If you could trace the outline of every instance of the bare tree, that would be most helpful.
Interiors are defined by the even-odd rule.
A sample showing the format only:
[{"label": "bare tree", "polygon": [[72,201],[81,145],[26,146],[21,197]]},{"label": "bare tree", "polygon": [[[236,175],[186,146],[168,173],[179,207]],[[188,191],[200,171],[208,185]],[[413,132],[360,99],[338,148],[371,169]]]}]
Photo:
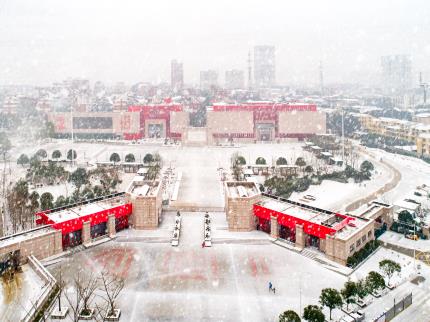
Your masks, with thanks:
[{"label": "bare tree", "polygon": [[117,299],[121,292],[124,287],[124,279],[116,275],[110,275],[105,271],[101,273],[100,279],[102,285],[101,290],[102,294],[100,296],[103,300],[105,305],[101,307],[97,307],[100,315],[101,314],[105,313],[105,316],[114,316],[117,310],[116,305]]},{"label": "bare tree", "polygon": [[78,285],[77,290],[80,294],[80,296],[82,299],[82,309],[80,313],[80,314],[85,315],[89,315],[91,312],[90,304],[94,298],[98,283],[97,278],[95,278],[92,272],[83,282]]},{"label": "bare tree", "polygon": [[60,313],[62,308],[61,305],[61,297],[64,290],[66,286],[65,280],[63,278],[62,268],[60,265],[58,279],[57,278],[58,293],[58,309]]},{"label": "bare tree", "polygon": [[73,280],[73,291],[71,292],[67,291],[69,290],[64,291],[64,296],[70,307],[72,312],[72,316],[71,317],[74,322],[78,322],[79,320],[79,316],[81,312],[83,307],[83,303],[82,294],[80,290],[83,284],[81,274],[78,272],[75,276]]}]

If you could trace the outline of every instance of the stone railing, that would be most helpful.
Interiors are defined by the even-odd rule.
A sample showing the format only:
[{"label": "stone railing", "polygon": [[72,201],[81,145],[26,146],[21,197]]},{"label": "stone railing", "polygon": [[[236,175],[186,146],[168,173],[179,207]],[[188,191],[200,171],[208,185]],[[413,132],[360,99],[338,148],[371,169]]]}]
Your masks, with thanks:
[{"label": "stone railing", "polygon": [[52,292],[55,291],[55,286],[57,282],[55,278],[51,274],[32,254],[28,258],[28,264],[36,273],[46,284],[42,289],[42,293],[38,297],[29,310],[26,315],[21,321],[23,322],[32,321],[37,313],[38,313],[48,300]]}]

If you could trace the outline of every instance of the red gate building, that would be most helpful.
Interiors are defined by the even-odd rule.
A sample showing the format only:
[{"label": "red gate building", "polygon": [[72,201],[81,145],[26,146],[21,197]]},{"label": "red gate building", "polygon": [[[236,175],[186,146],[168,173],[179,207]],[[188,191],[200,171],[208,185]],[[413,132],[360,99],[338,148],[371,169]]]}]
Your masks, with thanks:
[{"label": "red gate building", "polygon": [[[113,195],[104,197],[56,209],[42,211],[36,214],[37,217],[36,222],[37,225],[49,225],[53,228],[62,231],[63,249],[90,241],[87,239],[92,239],[106,234],[108,229],[108,221],[109,217],[114,217],[115,221],[115,231],[121,230],[128,227],[128,218],[132,211],[132,204],[125,201],[124,193],[120,193]],[[87,234],[83,231],[85,226],[89,224],[89,230]]]}]

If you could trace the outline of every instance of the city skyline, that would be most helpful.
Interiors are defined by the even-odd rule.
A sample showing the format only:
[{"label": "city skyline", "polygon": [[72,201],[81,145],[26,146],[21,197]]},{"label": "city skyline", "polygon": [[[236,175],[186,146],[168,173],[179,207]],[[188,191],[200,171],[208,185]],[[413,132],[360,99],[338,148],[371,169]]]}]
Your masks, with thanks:
[{"label": "city skyline", "polygon": [[215,69],[222,76],[226,70],[237,69],[247,71],[247,52],[257,45],[276,46],[276,80],[279,85],[319,84],[319,65],[322,60],[324,67],[324,78],[326,83],[359,82],[368,84],[377,83],[380,77],[380,57],[386,55],[409,54],[413,61],[413,83],[418,83],[418,72],[423,70],[425,79],[430,72],[427,63],[430,57],[430,46],[427,40],[430,29],[430,24],[425,14],[428,4],[421,0],[416,0],[407,3],[403,1],[365,1],[359,4],[349,4],[335,0],[328,6],[315,1],[308,1],[304,4],[281,4],[270,1],[262,12],[252,3],[239,1],[234,3],[223,1],[213,5],[208,13],[206,6],[196,1],[178,4],[165,1],[144,5],[136,1],[116,2],[107,0],[103,6],[82,1],[64,4],[60,1],[45,0],[36,4],[24,1],[3,1],[0,5],[0,84],[24,84],[47,85],[57,80],[69,77],[79,77],[106,82],[123,81],[130,84],[140,81],[156,83],[170,81],[170,60],[175,58],[184,63],[184,83],[189,84],[199,84],[199,74],[201,70]]}]

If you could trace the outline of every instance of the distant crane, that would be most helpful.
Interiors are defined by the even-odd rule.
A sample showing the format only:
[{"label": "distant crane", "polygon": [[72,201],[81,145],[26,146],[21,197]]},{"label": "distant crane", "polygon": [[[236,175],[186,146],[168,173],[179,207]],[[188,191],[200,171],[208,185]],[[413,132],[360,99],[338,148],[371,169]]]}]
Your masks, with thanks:
[{"label": "distant crane", "polygon": [[419,84],[420,86],[423,90],[423,99],[424,105],[426,105],[427,95],[427,89],[429,85],[428,83],[424,83],[422,79],[422,74],[420,71],[419,78]]}]

